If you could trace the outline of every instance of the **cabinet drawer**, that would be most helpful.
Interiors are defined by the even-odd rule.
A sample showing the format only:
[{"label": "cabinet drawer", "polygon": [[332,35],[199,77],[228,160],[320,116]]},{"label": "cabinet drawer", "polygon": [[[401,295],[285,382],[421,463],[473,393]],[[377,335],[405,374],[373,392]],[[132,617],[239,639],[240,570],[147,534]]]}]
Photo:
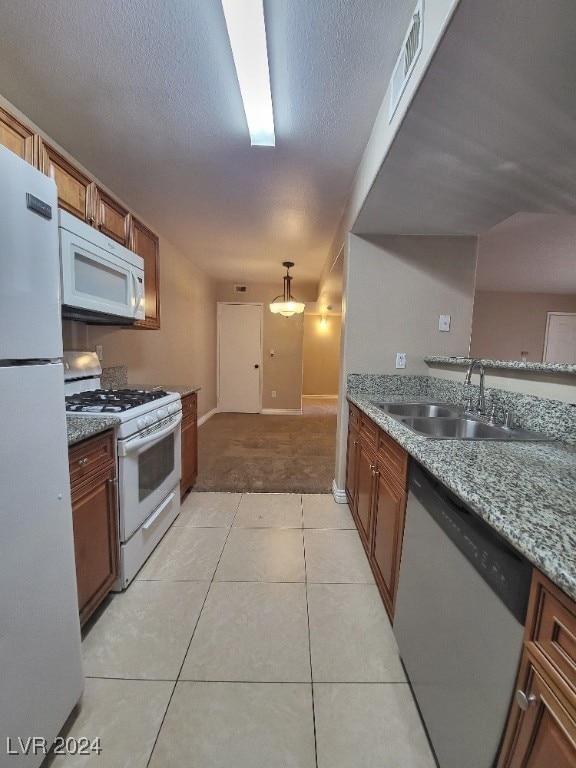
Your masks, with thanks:
[{"label": "cabinet drawer", "polygon": [[385,433],[381,431],[379,434],[378,449],[378,458],[379,468],[384,470],[387,475],[398,483],[403,489],[407,489],[407,480],[408,454],[396,441]]},{"label": "cabinet drawer", "polygon": [[195,392],[189,395],[182,398],[182,414],[183,420],[190,418],[196,418],[197,412],[197,396]]},{"label": "cabinet drawer", "polygon": [[91,438],[69,450],[69,462],[70,480],[73,487],[95,473],[115,466],[114,441],[114,434],[112,430],[100,436]]},{"label": "cabinet drawer", "polygon": [[576,616],[574,602],[544,576],[535,569],[533,579],[526,629],[526,640],[536,651],[541,653],[560,672],[572,689],[576,692]]},{"label": "cabinet drawer", "polygon": [[365,445],[376,451],[379,430],[376,424],[368,417],[363,414],[361,415],[360,434],[361,438]]}]

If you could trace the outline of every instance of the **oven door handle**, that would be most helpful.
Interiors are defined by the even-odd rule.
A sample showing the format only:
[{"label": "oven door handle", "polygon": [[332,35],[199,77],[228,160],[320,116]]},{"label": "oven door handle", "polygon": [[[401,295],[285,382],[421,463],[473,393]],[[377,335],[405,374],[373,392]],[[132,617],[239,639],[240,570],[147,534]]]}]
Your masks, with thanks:
[{"label": "oven door handle", "polygon": [[152,514],[145,522],[142,526],[142,530],[148,531],[167,507],[173,501],[175,497],[175,493],[173,491],[158,508]]},{"label": "oven door handle", "polygon": [[121,442],[118,447],[118,454],[121,456],[126,456],[131,452],[139,449],[157,441],[174,431],[174,428],[180,424],[182,420],[182,415],[180,412],[170,423],[167,427],[144,437],[140,438],[136,437],[125,442]]}]

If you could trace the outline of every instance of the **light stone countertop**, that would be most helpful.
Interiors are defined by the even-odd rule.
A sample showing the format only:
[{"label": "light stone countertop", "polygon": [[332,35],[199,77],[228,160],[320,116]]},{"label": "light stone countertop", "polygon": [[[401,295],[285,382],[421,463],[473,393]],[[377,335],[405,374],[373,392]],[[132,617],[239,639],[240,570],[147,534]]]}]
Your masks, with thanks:
[{"label": "light stone countertop", "polygon": [[66,419],[67,425],[68,447],[120,424],[120,419],[115,416],[100,416],[96,417],[87,415],[81,415],[67,414]]},{"label": "light stone countertop", "polygon": [[403,395],[395,392],[383,398],[383,392],[373,393],[349,390],[348,398],[407,450],[412,456],[466,503],[564,591],[576,600],[576,447],[561,442],[537,443],[437,440],[419,436],[372,404],[373,400],[403,401],[414,400],[414,392]]},{"label": "light stone countertop", "polygon": [[191,394],[200,391],[201,387],[192,385],[187,385],[181,384],[177,385],[157,384],[152,385],[150,384],[137,384],[132,388],[139,389],[147,389],[160,388],[168,392],[174,392],[180,394],[181,398]]}]

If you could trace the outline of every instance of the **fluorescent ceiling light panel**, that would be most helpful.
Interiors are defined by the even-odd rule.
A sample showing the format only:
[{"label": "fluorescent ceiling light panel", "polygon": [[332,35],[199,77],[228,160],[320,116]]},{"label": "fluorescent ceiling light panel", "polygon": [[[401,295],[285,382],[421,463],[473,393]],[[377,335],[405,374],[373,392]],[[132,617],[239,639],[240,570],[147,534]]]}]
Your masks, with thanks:
[{"label": "fluorescent ceiling light panel", "polygon": [[250,135],[251,145],[264,146],[275,146],[274,124],[264,18],[263,0],[222,0],[224,13]]}]

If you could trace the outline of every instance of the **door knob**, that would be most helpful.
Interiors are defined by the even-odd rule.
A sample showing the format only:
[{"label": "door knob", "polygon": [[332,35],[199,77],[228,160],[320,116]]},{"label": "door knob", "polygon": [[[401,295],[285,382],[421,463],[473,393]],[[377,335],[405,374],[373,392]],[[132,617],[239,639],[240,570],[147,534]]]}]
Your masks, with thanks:
[{"label": "door knob", "polygon": [[256,369],[260,368],[259,367],[259,364],[255,364],[254,367]]}]

